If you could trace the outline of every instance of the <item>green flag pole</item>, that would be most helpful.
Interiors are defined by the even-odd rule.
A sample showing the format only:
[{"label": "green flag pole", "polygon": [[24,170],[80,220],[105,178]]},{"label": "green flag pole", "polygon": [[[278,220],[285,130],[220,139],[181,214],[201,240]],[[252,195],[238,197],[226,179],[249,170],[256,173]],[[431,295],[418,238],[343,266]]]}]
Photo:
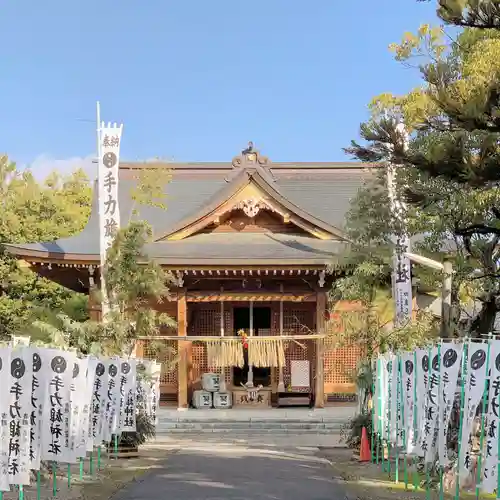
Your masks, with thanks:
[{"label": "green flag pole", "polygon": [[93,447],[90,453],[89,462],[89,472],[91,476],[94,474],[93,459]]},{"label": "green flag pole", "polygon": [[19,500],[24,500],[24,490],[23,485],[19,485],[19,487],[18,496]]},{"label": "green flag pole", "polygon": [[370,361],[370,366],[372,375],[371,394],[371,399],[370,397],[371,405],[372,422],[371,443],[371,460],[373,464],[375,461],[375,427],[376,421],[374,400],[375,392],[375,386],[374,367],[375,369],[375,377],[376,375],[376,367],[372,358]]},{"label": "green flag pole", "polygon": [[458,440],[456,475],[455,496],[455,500],[460,500],[460,473],[461,446],[462,448],[461,438],[463,425],[463,421],[465,401],[465,389],[467,369],[468,350],[467,339],[466,337],[463,344],[462,361],[461,386],[460,397],[459,423]]},{"label": "green flag pole", "polygon": [[[497,470],[497,489],[496,498],[499,499],[500,497],[500,433],[498,427],[497,428],[497,432],[498,436],[497,441],[497,451],[498,455]],[[498,403],[500,409],[500,393],[498,397]]]},{"label": "green flag pole", "polygon": [[80,457],[79,466],[79,479],[81,480],[83,479],[84,471],[84,458],[82,457]]},{"label": "green flag pole", "polygon": [[101,445],[99,445],[97,449],[97,469],[100,470],[101,468]]},{"label": "green flag pole", "polygon": [[41,474],[39,469],[37,472],[37,494],[36,496],[37,500],[41,500]]},{"label": "green flag pole", "polygon": [[67,469],[67,478],[68,488],[71,488],[71,466],[68,462]]},{"label": "green flag pole", "polygon": [[489,367],[490,347],[491,333],[490,333],[488,342],[486,362],[486,374],[483,391],[482,407],[481,422],[480,441],[480,445],[478,459],[477,471],[476,494],[476,499],[479,499],[480,494],[480,490],[482,475],[482,456],[484,444],[485,411],[486,407],[487,397],[487,383],[488,379]]},{"label": "green flag pole", "polygon": [[57,495],[57,484],[56,467],[56,463],[54,460],[52,463],[52,469],[53,483],[52,485],[53,497],[56,497]]}]

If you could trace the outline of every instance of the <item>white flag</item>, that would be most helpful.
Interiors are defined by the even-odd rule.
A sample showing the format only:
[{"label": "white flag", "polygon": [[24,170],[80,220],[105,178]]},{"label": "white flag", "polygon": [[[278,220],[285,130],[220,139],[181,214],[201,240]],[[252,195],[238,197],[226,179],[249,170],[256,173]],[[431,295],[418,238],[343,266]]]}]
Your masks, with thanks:
[{"label": "white flag", "polygon": [[47,360],[43,354],[44,349],[33,347],[32,352],[33,363],[31,404],[32,404],[30,422],[31,426],[30,445],[30,459],[31,463],[30,468],[36,470],[40,470],[41,448],[41,433],[43,422],[43,406],[45,402],[48,384],[47,373],[47,368],[48,364]]},{"label": "white flag", "polygon": [[477,410],[485,389],[487,358],[487,344],[475,343],[470,342],[468,345],[468,353],[466,367],[467,373],[464,400],[464,409],[462,427],[459,472],[459,476],[462,483],[468,476],[472,467],[471,452],[471,446],[470,438]]},{"label": "white flag", "polygon": [[404,412],[403,427],[404,427],[406,447],[406,453],[412,453],[415,445],[415,410],[415,373],[414,352],[405,352],[402,356],[402,393]]},{"label": "white flag", "polygon": [[416,401],[417,423],[417,444],[416,451],[419,457],[423,457],[425,454],[425,450],[423,449],[424,443],[427,408],[427,393],[429,378],[429,372],[430,366],[428,349],[417,349],[416,353],[417,361],[416,391],[417,397]]},{"label": "white flag", "polygon": [[[0,491],[10,491],[9,480],[9,444],[10,440],[9,419],[9,409],[11,402],[10,388],[9,383],[0,384],[0,409],[1,413],[0,417]],[[11,347],[0,347],[0,375],[4,381],[10,381],[11,377],[10,371],[11,363]]]},{"label": "white flag", "polygon": [[88,358],[84,358],[75,360],[72,376],[72,380],[70,396],[70,406],[71,410],[70,421],[70,434],[69,439],[71,454],[74,462],[76,462],[78,458],[86,456],[84,452],[82,456],[82,454],[76,451],[79,445],[81,424],[82,420],[83,408],[86,402],[85,399],[87,394],[86,390],[86,386],[88,362]]},{"label": "white flag", "polygon": [[[119,168],[120,146],[123,126],[102,123],[99,130],[100,146],[98,168],[98,190],[99,210],[100,232],[100,251],[101,269],[104,267],[107,251],[111,245],[114,237],[120,226],[120,218],[118,192],[119,176]],[[102,313],[104,319],[109,309],[108,301],[105,295],[106,288],[104,280],[104,275],[101,271],[101,290],[103,294]]]},{"label": "white flag", "polygon": [[7,417],[9,432],[9,484],[24,485],[30,485],[30,429],[32,376],[33,356],[32,350],[28,347],[18,347],[12,350],[11,358],[9,383],[10,395],[10,404]]},{"label": "white flag", "polygon": [[76,358],[75,354],[71,352],[52,349],[43,350],[43,355],[48,362],[47,377],[48,384],[43,411],[43,417],[41,443],[41,459],[70,464],[73,460],[70,447],[70,392],[73,376],[73,370]]},{"label": "white flag", "polygon": [[448,466],[449,462],[447,451],[447,444],[448,428],[455,398],[458,377],[461,365],[463,345],[449,342],[446,342],[441,345],[441,379],[439,403],[439,428],[438,445],[439,463],[443,466]]},{"label": "white flag", "polygon": [[110,442],[113,435],[117,433],[120,406],[119,395],[119,373],[120,359],[115,357],[108,362],[107,375],[107,382],[105,400],[105,423],[103,439],[106,442]]},{"label": "white flag", "polygon": [[482,485],[482,491],[486,493],[493,493],[497,487],[498,463],[498,442],[500,419],[500,340],[494,340],[490,342],[490,357],[489,366],[491,369],[490,375],[489,402],[487,413],[487,423],[485,432],[486,440],[486,448],[484,451],[484,463]]},{"label": "white flag", "polygon": [[136,359],[131,359],[127,360],[122,360],[120,367],[120,409],[119,432],[129,432],[136,431],[136,412],[137,380],[136,371],[137,363]]},{"label": "white flag", "polygon": [[80,424],[78,436],[78,441],[75,450],[77,457],[85,457],[87,451],[92,451],[93,447],[93,439],[91,430],[91,414],[93,391],[96,366],[98,362],[97,358],[93,357],[89,357],[88,360],[87,372],[83,388],[82,386],[83,397],[83,404],[81,409]]},{"label": "white flag", "polygon": [[431,361],[429,369],[429,376],[427,390],[425,423],[423,431],[422,448],[425,454],[425,463],[432,463],[435,458],[437,443],[437,432],[439,428],[438,420],[439,406],[440,367],[439,358],[439,348],[435,347],[429,350],[431,354],[429,360]]},{"label": "white flag", "polygon": [[[91,416],[91,434],[93,442],[93,445],[98,446],[103,442],[103,436],[105,408],[107,393],[107,361],[100,360],[96,362],[94,382],[92,393]],[[90,450],[88,446],[87,451],[92,451],[92,446],[90,446]]]}]

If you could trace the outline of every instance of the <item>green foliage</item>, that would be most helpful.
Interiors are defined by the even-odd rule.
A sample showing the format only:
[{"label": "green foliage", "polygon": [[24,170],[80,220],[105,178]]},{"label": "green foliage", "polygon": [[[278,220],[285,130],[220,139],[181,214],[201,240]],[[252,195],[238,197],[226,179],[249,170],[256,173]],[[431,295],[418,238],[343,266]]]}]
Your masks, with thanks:
[{"label": "green foliage", "polygon": [[[0,217],[0,338],[4,339],[13,334],[25,332],[26,326],[34,320],[42,318],[45,310],[64,310],[71,315],[76,314],[80,320],[87,318],[84,309],[86,298],[42,277],[31,271],[25,263],[19,262],[4,250],[3,243],[23,243],[49,241],[69,236],[81,230],[87,221],[90,213],[90,203],[91,189],[83,171],[77,171],[68,176],[62,176],[54,172],[42,183],[37,182],[29,171],[20,171],[5,155],[0,157],[0,197],[2,205],[2,217]],[[74,307],[79,303],[78,313]]]},{"label": "green foliage", "polygon": [[[416,34],[405,33],[400,44],[390,46],[397,59],[407,65],[415,61],[423,79],[421,86],[400,97],[385,92],[371,102],[372,118],[361,126],[361,135],[366,144],[354,143],[346,150],[361,161],[384,163],[390,161],[398,167],[399,191],[405,194],[410,205],[407,213],[408,227],[411,235],[419,235],[415,250],[439,261],[445,253],[452,257],[455,271],[452,295],[454,324],[458,325],[461,306],[482,302],[481,312],[471,321],[474,333],[485,334],[492,330],[496,313],[500,308],[500,269],[498,265],[500,254],[500,213],[499,207],[500,155],[500,40],[499,3],[493,0],[439,0],[438,13],[447,25],[465,27],[453,38],[446,30],[446,26],[437,28],[424,24]],[[389,233],[393,228],[383,209],[372,209],[373,222],[368,222],[361,205],[355,209],[373,233],[383,228],[385,219]],[[411,134],[408,148],[396,127],[402,120]],[[427,272],[422,275],[429,284],[438,282],[441,276]],[[379,202],[377,196],[364,192],[369,201]]]},{"label": "green foliage", "polygon": [[169,297],[168,284],[174,281],[172,274],[162,269],[160,265],[145,255],[145,248],[152,235],[151,229],[144,221],[132,222],[118,232],[108,252],[104,272],[110,306],[109,317],[105,319],[110,329],[109,337],[116,348],[126,353],[131,352],[138,337],[151,337],[158,334],[160,327],[173,327],[177,324],[169,315],[161,313],[152,307],[155,302],[159,304]]},{"label": "green foliage", "polygon": [[341,441],[349,448],[359,450],[361,443],[362,431],[365,427],[367,431],[367,436],[371,447],[372,429],[372,421],[373,419],[371,413],[361,413],[349,419],[348,423],[341,426],[340,435]]}]

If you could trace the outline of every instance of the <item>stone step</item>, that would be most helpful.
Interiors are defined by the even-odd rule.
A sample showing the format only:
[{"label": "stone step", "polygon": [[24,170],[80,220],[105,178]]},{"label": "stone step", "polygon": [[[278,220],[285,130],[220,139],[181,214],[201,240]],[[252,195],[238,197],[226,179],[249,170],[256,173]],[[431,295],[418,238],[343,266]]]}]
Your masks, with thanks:
[{"label": "stone step", "polygon": [[304,419],[282,418],[242,418],[238,419],[224,418],[188,418],[179,417],[175,418],[158,418],[159,424],[177,422],[175,423],[196,424],[202,423],[206,424],[233,423],[248,423],[257,424],[261,423],[268,424],[319,424],[345,424],[348,420],[344,418],[318,418]]},{"label": "stone step", "polygon": [[204,429],[262,429],[266,430],[279,429],[289,429],[293,430],[310,429],[333,429],[337,430],[341,428],[342,423],[321,423],[299,422],[223,422],[181,422],[159,422],[158,428],[167,429],[191,429],[195,430]]},{"label": "stone step", "polygon": [[173,428],[168,429],[159,427],[156,432],[157,436],[180,434],[187,437],[195,437],[200,434],[219,434],[230,435],[235,438],[239,436],[256,437],[261,435],[274,436],[291,435],[289,436],[306,435],[337,435],[339,431],[336,429],[289,429],[285,428],[277,429],[248,429],[243,433],[244,429],[222,428],[207,428],[195,429]]}]

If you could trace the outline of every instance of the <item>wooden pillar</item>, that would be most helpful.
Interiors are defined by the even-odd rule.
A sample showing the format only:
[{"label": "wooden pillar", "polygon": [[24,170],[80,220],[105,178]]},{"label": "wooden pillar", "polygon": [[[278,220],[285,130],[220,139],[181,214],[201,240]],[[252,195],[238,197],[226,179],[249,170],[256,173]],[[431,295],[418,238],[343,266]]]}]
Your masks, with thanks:
[{"label": "wooden pillar", "polygon": [[101,306],[100,302],[96,299],[96,295],[99,289],[95,282],[95,266],[90,265],[88,269],[89,275],[89,287],[88,308],[89,318],[93,321],[100,322],[102,318],[101,317]]},{"label": "wooden pillar", "polygon": [[[178,372],[178,409],[187,409],[189,405],[189,370],[190,360],[191,342],[178,340],[179,355]],[[188,320],[187,309],[187,303],[185,291],[179,292],[177,304],[177,312],[178,334],[179,337],[187,337]]]},{"label": "wooden pillar", "polygon": [[[317,339],[316,342],[315,377],[315,408],[324,408],[324,339]],[[316,333],[320,335],[325,334],[325,322],[326,300],[326,291],[317,291],[316,312]]]}]

